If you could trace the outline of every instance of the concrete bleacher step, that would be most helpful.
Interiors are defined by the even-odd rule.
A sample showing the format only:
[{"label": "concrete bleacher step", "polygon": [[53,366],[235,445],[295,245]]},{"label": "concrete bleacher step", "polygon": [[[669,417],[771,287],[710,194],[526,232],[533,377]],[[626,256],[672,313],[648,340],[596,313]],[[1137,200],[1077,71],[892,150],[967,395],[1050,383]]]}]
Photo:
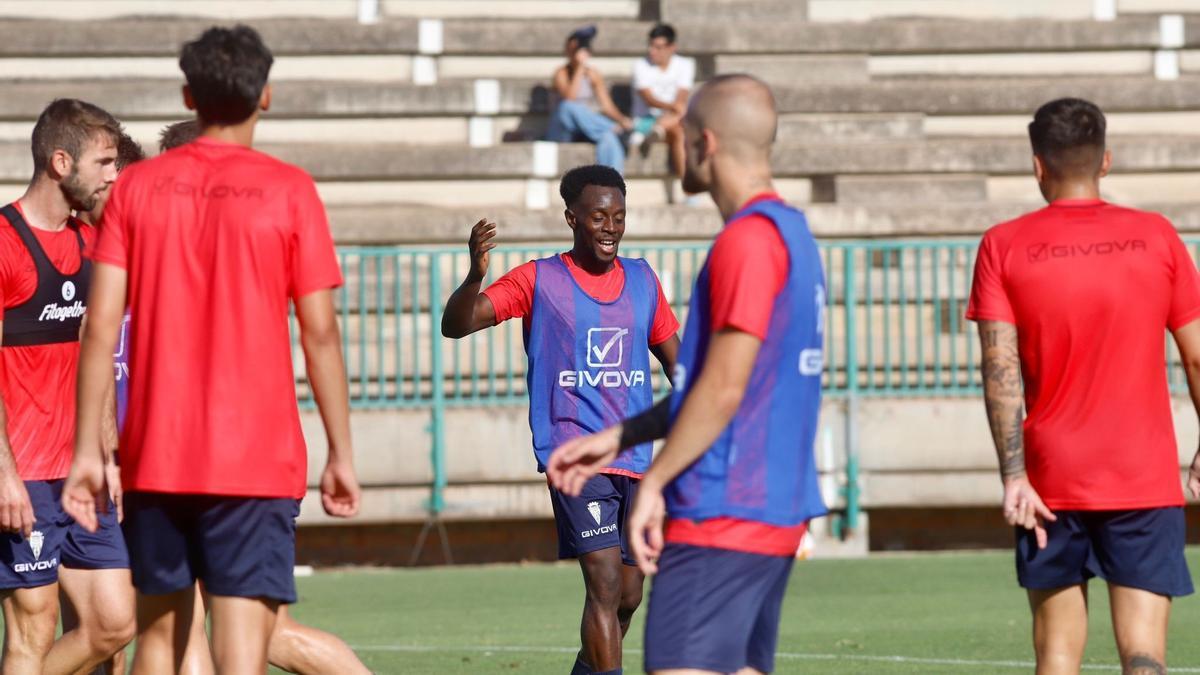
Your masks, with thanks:
[{"label": "concrete bleacher step", "polygon": [[988,200],[986,176],[977,174],[955,174],[951,175],[861,176],[821,176],[813,179],[811,201],[817,203],[882,204],[924,202],[940,203],[953,202],[983,202]]},{"label": "concrete bleacher step", "polygon": [[[472,117],[462,115],[336,118],[320,117],[294,119],[280,118],[269,114],[262,119],[255,130],[255,141],[260,143],[325,142],[340,143],[371,143],[383,141],[427,145],[473,145],[484,147],[501,143],[538,140],[544,136],[548,121],[545,115],[508,115],[489,117],[484,136],[472,132]],[[900,138],[921,138],[925,116],[917,114],[889,113],[879,114],[818,114],[781,115],[777,136],[780,141],[815,141],[868,142]],[[157,148],[159,133],[168,125],[188,116],[182,109],[178,114],[157,119],[124,120],[127,131],[147,149]],[[15,121],[0,121],[0,141],[25,142],[29,137],[34,119]],[[1200,135],[1200,126],[1188,119],[1166,131]],[[1013,129],[1001,127],[989,135],[1013,135]],[[1159,121],[1159,126],[1145,126],[1142,132],[1165,130]],[[1021,128],[1021,122],[1001,120],[1012,127]]]},{"label": "concrete bleacher step", "polygon": [[[101,2],[74,0],[2,0],[0,4],[0,17],[43,18],[89,20],[137,16],[184,17],[203,17],[219,20],[237,20],[288,17],[353,18],[359,16],[359,0],[170,0],[105,0]],[[379,0],[378,12],[381,17],[414,17],[423,18],[468,17],[496,18],[505,17],[553,17],[583,20],[603,17],[638,18],[641,8],[638,0],[471,0]]]},{"label": "concrete bleacher step", "polygon": [[[263,151],[306,168],[317,180],[348,180],[478,178],[555,178],[568,168],[593,162],[593,147],[583,144],[504,144],[488,148],[467,148],[459,146],[417,146],[398,144],[291,144],[262,144]],[[853,174],[976,173],[995,175],[1027,175],[1031,168],[1028,142],[1018,138],[902,139],[868,145],[852,143],[790,143],[777,145],[772,162],[777,177],[804,177]],[[1164,136],[1114,137],[1108,143],[1114,154],[1113,172],[1200,171],[1200,138],[1180,138]],[[626,176],[654,178],[667,177],[666,147],[654,146],[645,158],[636,153],[627,160]],[[15,144],[0,146],[0,179],[20,178],[29,172],[25,148]]]},{"label": "concrete bleacher step", "polygon": [[[567,242],[569,233],[559,210],[530,211],[516,206],[489,206],[470,208],[449,208],[397,205],[346,205],[327,208],[336,241],[346,244],[403,244],[434,243],[464,246],[470,226],[485,216],[499,223],[502,241],[507,246],[533,242]],[[976,237],[989,227],[1045,205],[1038,201],[1010,203],[914,204],[872,205],[811,204],[803,206],[814,234],[820,238],[971,236]],[[722,222],[716,210],[705,201],[704,206],[640,206],[630,202],[626,233],[626,241],[707,240],[718,232]],[[1138,208],[1164,213],[1181,231],[1200,233],[1200,203],[1158,203],[1148,200],[1129,204]]]},{"label": "concrete bleacher step", "polygon": [[[719,56],[710,68],[700,63],[700,78],[723,73],[750,73],[772,84],[795,84],[809,82],[865,82],[872,79],[947,77],[1039,77],[1050,76],[1151,75],[1156,74],[1156,52],[1149,49],[1137,51],[1081,51],[1073,52],[889,55],[782,55],[771,57],[737,55]],[[557,56],[442,56],[422,66],[418,56],[390,53],[327,55],[282,54],[271,72],[275,81],[313,79],[365,80],[394,83],[429,82],[458,78],[526,78],[547,80],[563,60]],[[63,57],[0,57],[0,79],[18,79],[35,72],[45,79],[113,78],[130,76],[168,78],[179,72],[175,56],[67,56]],[[590,64],[619,87],[627,86],[633,56],[602,56],[593,58]],[[1200,50],[1187,50],[1179,52],[1179,72],[1192,75],[1200,71]]]},{"label": "concrete bleacher step", "polygon": [[[1111,77],[1071,78],[958,78],[919,80],[877,80],[862,84],[807,83],[772,87],[782,114],[918,114],[957,118],[961,124],[975,119],[991,125],[985,116],[1011,115],[1009,130],[1023,129],[1027,118],[1040,104],[1066,95],[1091,99],[1110,113],[1192,114],[1200,105],[1200,77],[1187,76],[1171,82],[1144,77]],[[545,117],[550,99],[544,83],[530,79],[443,81],[431,86],[354,81],[287,81],[276,84],[269,119],[433,117]],[[34,120],[50,99],[70,95],[97,103],[124,121],[187,118],[179,92],[180,79],[121,79],[103,82],[92,80],[0,80],[0,120]]]},{"label": "concrete bleacher step", "polygon": [[[892,19],[859,23],[818,23],[745,19],[717,21],[702,17],[676,22],[681,54],[707,56],[742,54],[924,54],[1149,50],[1164,48],[1164,34],[1158,16],[1135,16],[1105,22],[1028,20],[974,21],[939,19]],[[279,18],[251,21],[277,55],[400,54],[434,56],[540,56],[561,58],[563,40],[580,23],[576,20],[446,19],[427,25],[425,43],[421,42],[420,21],[409,18],[391,18],[369,25],[346,19]],[[213,22],[209,19],[151,17],[83,22],[47,20],[1,20],[7,39],[0,46],[0,56],[175,56],[182,42],[192,38]],[[599,20],[595,50],[598,56],[643,56],[651,21]],[[1169,48],[1200,47],[1200,14],[1184,18],[1183,41]]]},{"label": "concrete bleacher step", "polygon": [[[869,20],[890,17],[943,17],[985,19],[1006,19],[1032,17],[1051,19],[1109,19],[1103,5],[1091,0],[1057,0],[1050,2],[1037,0],[809,0],[809,19],[813,21],[836,21]],[[1118,15],[1197,11],[1193,0],[1116,0],[1111,8]]]},{"label": "concrete bleacher step", "polygon": [[[1191,112],[1200,107],[1200,78],[1187,77],[1171,82],[1143,77],[1108,77],[1100,78],[1064,78],[892,80],[840,85],[819,82],[773,88],[781,113],[902,113],[946,116],[1029,115],[1044,102],[1066,95],[1085,97],[1112,113]],[[275,85],[272,107],[266,117],[294,119],[368,117],[545,115],[550,100],[544,83],[532,79],[444,81],[432,86],[354,81],[288,81]],[[0,80],[0,120],[34,120],[50,99],[70,95],[97,103],[123,120],[187,117],[179,92],[180,79],[121,79],[104,82],[89,80]]]},{"label": "concrete bleacher step", "polygon": [[667,22],[680,22],[695,21],[698,16],[715,21],[743,20],[747,19],[789,21],[805,21],[808,13],[807,6],[809,0],[659,0],[660,19]]}]

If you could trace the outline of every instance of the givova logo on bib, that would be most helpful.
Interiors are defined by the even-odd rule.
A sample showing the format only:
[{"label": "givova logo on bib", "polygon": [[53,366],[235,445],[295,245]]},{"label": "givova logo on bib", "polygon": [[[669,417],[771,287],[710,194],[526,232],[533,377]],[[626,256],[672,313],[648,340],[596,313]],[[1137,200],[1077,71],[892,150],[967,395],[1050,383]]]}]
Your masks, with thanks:
[{"label": "givova logo on bib", "polygon": [[628,328],[614,327],[589,328],[587,335],[586,367],[599,370],[569,370],[559,371],[559,387],[569,388],[586,386],[608,388],[640,386],[646,384],[646,372],[642,370],[621,370],[624,363],[624,345],[631,332]]}]

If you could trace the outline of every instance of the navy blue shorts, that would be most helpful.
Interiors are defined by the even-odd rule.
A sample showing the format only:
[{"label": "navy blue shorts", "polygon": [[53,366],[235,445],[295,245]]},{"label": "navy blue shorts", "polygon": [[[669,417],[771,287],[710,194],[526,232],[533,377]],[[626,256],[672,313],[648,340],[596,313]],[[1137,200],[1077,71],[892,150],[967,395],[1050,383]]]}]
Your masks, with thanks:
[{"label": "navy blue shorts", "polygon": [[560,559],[577,558],[588,553],[612,547],[620,546],[622,561],[627,565],[635,565],[628,549],[627,539],[624,532],[626,519],[636,493],[638,480],[627,476],[606,474],[598,474],[588,481],[579,497],[570,497],[556,490],[553,486],[549,487],[558,536]]},{"label": "navy blue shorts", "polygon": [[731,673],[748,666],[765,673],[773,671],[782,603],[794,558],[790,556],[772,556],[679,544],[666,544],[650,592],[645,635],[645,670],[694,669]]},{"label": "navy blue shorts", "polygon": [[125,544],[117,520],[115,508],[110,502],[106,511],[99,514],[99,530],[95,533],[89,533],[62,510],[61,498],[64,479],[48,481],[26,481],[25,485],[34,510],[35,522],[31,536],[27,539],[21,535],[12,533],[0,535],[0,589],[33,588],[55,583],[58,579],[58,569],[60,565],[76,569],[124,569],[130,566]]},{"label": "navy blue shorts", "polygon": [[204,582],[205,590],[213,595],[272,599],[285,603],[296,602],[294,575],[295,553],[295,520],[299,513],[299,500],[285,498],[259,498],[143,492],[126,492],[125,497],[125,517],[122,525],[129,548],[133,584],[140,593],[151,595],[172,593],[188,588],[198,579]]},{"label": "navy blue shorts", "polygon": [[1080,584],[1096,576],[1112,584],[1139,589],[1170,597],[1186,596],[1194,591],[1184,553],[1185,537],[1185,517],[1182,507],[1111,511],[1058,511],[1056,522],[1047,522],[1047,548],[1039,551],[1033,531],[1016,528],[1016,560],[1018,580],[1021,586],[1028,589],[1047,590]]}]

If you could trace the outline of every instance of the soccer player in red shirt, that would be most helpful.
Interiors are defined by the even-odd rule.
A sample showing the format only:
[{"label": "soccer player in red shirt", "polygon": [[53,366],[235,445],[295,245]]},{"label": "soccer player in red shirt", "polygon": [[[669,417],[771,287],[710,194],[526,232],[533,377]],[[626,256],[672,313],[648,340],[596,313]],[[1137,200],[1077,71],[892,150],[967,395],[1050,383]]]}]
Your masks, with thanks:
[{"label": "soccer player in red shirt", "polygon": [[294,540],[298,501],[306,492],[307,454],[299,423],[288,323],[288,302],[294,302],[310,382],[326,428],[330,457],[320,481],[323,507],[332,516],[347,517],[358,511],[359,491],[352,464],[347,387],[332,292],[342,281],[326,217],[312,179],[301,170],[250,149],[258,114],[271,104],[267,77],[273,58],[255,30],[212,28],[184,46],[179,63],[187,79],[184,102],[196,111],[204,135],[192,144],[127,168],[109,200],[96,250],[89,322],[85,329],[79,373],[79,409],[75,456],[63,497],[64,508],[83,525],[95,528],[98,496],[103,490],[100,420],[103,396],[112,379],[113,352],[127,302],[130,313],[130,404],[121,437],[121,468],[125,505],[124,523],[137,599],[138,645],[134,673],[173,672],[192,619],[196,579],[202,580],[212,599],[212,651],[218,672],[264,672],[278,605],[295,601]]},{"label": "soccer player in red shirt", "polygon": [[[302,673],[306,675],[369,675],[369,671],[353,651],[337,636],[298,622],[291,615],[286,605],[280,605],[268,649],[268,660],[271,665],[286,671]],[[205,624],[207,619],[206,600],[197,582],[197,595],[189,637],[180,671],[189,675],[202,675],[215,672]],[[202,130],[196,119],[173,123],[162,129],[159,142],[160,151],[164,152],[192,142],[201,136]]]},{"label": "soccer player in red shirt", "polygon": [[[1181,352],[1194,402],[1200,403],[1200,274],[1171,223],[1160,215],[1113,205],[1100,199],[1099,180],[1107,174],[1112,159],[1105,143],[1105,116],[1093,103],[1067,97],[1039,107],[1029,127],[1035,176],[1049,206],[989,229],[980,244],[967,317],[978,322],[987,413],[999,459],[1004,490],[1003,514],[1015,530],[1018,583],[1029,592],[1038,674],[1078,673],[1087,636],[1087,582],[1097,576],[1107,581],[1117,646],[1125,673],[1165,673],[1166,637],[1172,598],[1194,590],[1184,556],[1185,525],[1178,456],[1166,376],[1165,332],[1171,331]],[[1200,458],[1198,454],[1188,483],[1200,493]]]},{"label": "soccer player in red shirt", "polygon": [[[599,430],[652,401],[649,355],[654,355],[669,373],[675,364],[678,323],[655,274],[646,261],[617,256],[625,228],[625,182],[614,168],[592,164],[567,171],[560,184],[566,223],[573,231],[574,245],[570,251],[520,265],[480,292],[496,244],[497,224],[482,220],[473,227],[469,242],[472,265],[465,280],[447,301],[441,332],[456,339],[514,318],[522,318],[529,365],[530,422],[539,472],[556,442]],[[623,637],[641,600],[644,579],[627,550],[626,515],[652,451],[648,443],[626,455],[571,496],[549,487],[559,542],[559,558],[578,558],[586,589],[581,629],[582,644],[572,675],[620,673]]]},{"label": "soccer player in red shirt", "polygon": [[745,75],[729,75],[710,79],[691,100],[684,122],[687,156],[683,188],[690,193],[709,192],[726,222],[696,283],[674,382],[675,394],[646,411],[599,433],[562,444],[551,456],[548,472],[554,485],[570,495],[628,445],[666,436],[666,442],[643,479],[627,527],[635,559],[646,574],[655,574],[646,618],[645,669],[653,673],[765,673],[773,670],[783,596],[806,521],[825,512],[818,487],[813,447],[819,410],[825,295],[819,252],[801,213],[783,203],[774,191],[770,158],[777,122],[774,98],[766,84]]},{"label": "soccer player in red shirt", "polygon": [[[115,179],[119,125],[105,110],[78,100],[62,99],[52,102],[39,117],[32,135],[34,175],[23,197],[0,210],[0,286],[3,344],[0,350],[0,392],[3,429],[0,435],[0,531],[0,595],[5,617],[4,672],[74,673],[94,668],[128,643],[133,633],[132,593],[128,557],[114,513],[105,513],[91,533],[64,515],[60,501],[75,432],[75,378],[79,355],[78,339],[92,266],[84,251],[93,244],[94,229],[71,216],[71,212],[89,210]],[[77,609],[83,624],[54,641],[60,590]]]}]

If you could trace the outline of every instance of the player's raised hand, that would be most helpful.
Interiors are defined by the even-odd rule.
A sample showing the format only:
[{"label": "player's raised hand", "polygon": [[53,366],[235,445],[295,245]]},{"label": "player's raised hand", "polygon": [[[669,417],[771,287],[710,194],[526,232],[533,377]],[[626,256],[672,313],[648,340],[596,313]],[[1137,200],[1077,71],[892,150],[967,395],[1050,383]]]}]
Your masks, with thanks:
[{"label": "player's raised hand", "polygon": [[643,574],[649,576],[657,573],[657,563],[662,553],[664,543],[663,532],[665,517],[665,502],[661,488],[644,482],[639,487],[626,525],[632,556]]},{"label": "player's raised hand", "polygon": [[1022,527],[1034,531],[1039,550],[1047,546],[1047,533],[1044,525],[1045,521],[1056,521],[1057,517],[1042,501],[1036,491],[1024,475],[1005,479],[1003,509],[1005,518],[1009,525]]},{"label": "player's raised hand", "polygon": [[101,505],[106,505],[107,490],[105,478],[104,464],[97,451],[94,457],[81,455],[78,449],[62,491],[62,505],[65,512],[89,532],[96,532],[99,526],[97,513]]},{"label": "player's raised hand", "polygon": [[320,483],[322,506],[327,514],[334,517],[348,518],[357,514],[359,509],[361,497],[361,490],[353,466],[346,462],[330,461],[323,472]]},{"label": "player's raised hand", "polygon": [[547,473],[552,484],[559,491],[571,496],[579,496],[588,480],[613,461],[619,455],[621,427],[617,425],[597,433],[575,438],[565,443],[554,450],[548,462]]},{"label": "player's raised hand", "polygon": [[471,258],[471,275],[474,280],[481,280],[486,277],[490,262],[490,253],[497,245],[495,238],[497,231],[497,224],[489,221],[485,218],[476,223],[472,229],[468,244]]},{"label": "player's raised hand", "polygon": [[1200,498],[1200,450],[1198,450],[1192,461],[1189,471],[1187,482],[1187,487],[1194,498]]}]

